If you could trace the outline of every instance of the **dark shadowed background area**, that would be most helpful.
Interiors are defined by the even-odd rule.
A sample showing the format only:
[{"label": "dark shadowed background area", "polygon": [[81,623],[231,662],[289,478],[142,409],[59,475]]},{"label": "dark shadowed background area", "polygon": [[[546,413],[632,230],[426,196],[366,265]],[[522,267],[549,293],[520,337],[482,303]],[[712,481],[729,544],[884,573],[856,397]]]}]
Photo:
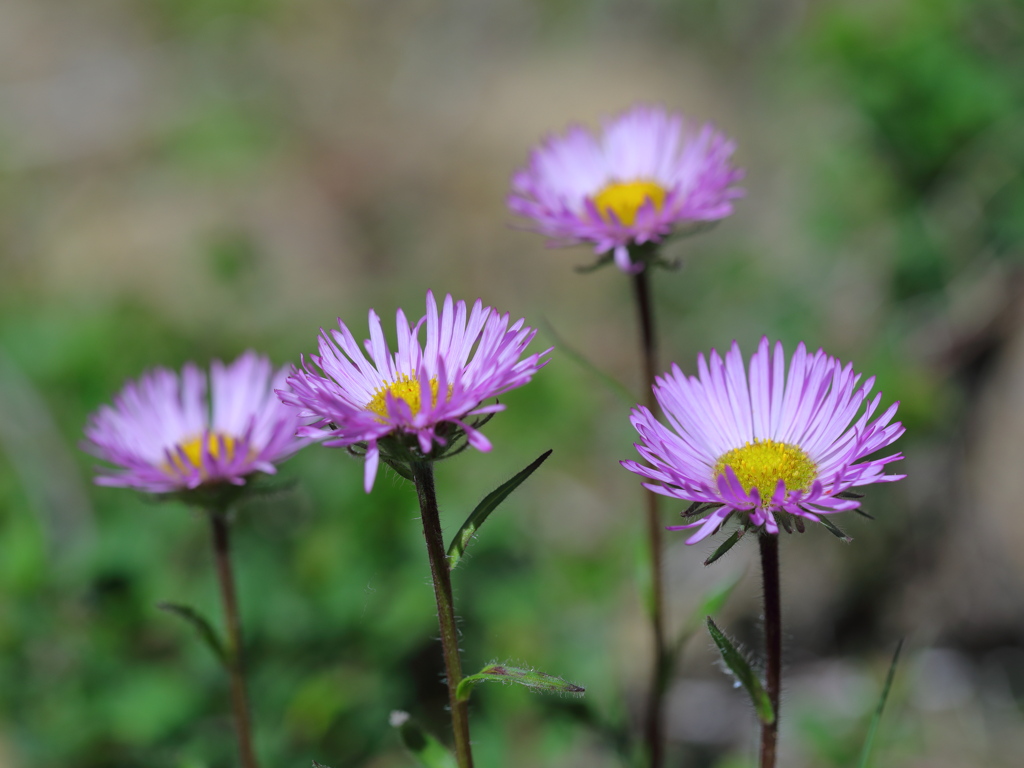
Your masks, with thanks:
[{"label": "dark shadowed background area", "polygon": [[[468,453],[438,469],[444,525],[452,532],[481,496],[550,447],[554,456],[484,527],[467,563],[454,574],[468,670],[495,659],[518,659],[588,686],[582,702],[481,686],[472,703],[475,751],[484,768],[601,768],[627,765],[615,732],[640,720],[651,645],[642,608],[642,507],[637,480],[615,464],[634,455],[626,401],[564,348],[568,346],[638,393],[636,334],[627,278],[612,268],[581,276],[588,249],[548,250],[504,209],[509,176],[540,137],[576,121],[590,126],[638,101],[662,103],[735,136],[748,194],[728,221],[667,249],[683,268],[655,276],[662,359],[692,371],[696,352],[738,341],[748,355],[762,335],[820,347],[876,377],[887,402],[901,400],[905,482],[871,489],[865,508],[878,519],[836,518],[856,541],[845,546],[820,527],[782,541],[786,664],[781,763],[791,768],[854,766],[896,641],[907,638],[874,764],[894,768],[1018,767],[1024,753],[1024,313],[1024,77],[1024,7],[1018,0],[654,1],[43,0],[0,0],[0,768],[220,768],[234,764],[225,682],[210,653],[158,601],[189,603],[219,618],[204,521],[186,508],[91,485],[92,460],[76,448],[86,416],[145,368],[262,350],[283,364],[314,350],[317,330],[341,317],[360,334],[370,306],[389,319],[397,306],[420,313],[426,289],[489,303],[541,329],[536,349],[558,344],[553,361],[487,428],[496,450]],[[360,464],[340,451],[312,447],[284,467],[296,489],[241,510],[236,545],[259,752],[264,766],[409,766],[387,713],[405,709],[439,733],[446,728],[435,615],[413,492],[391,472],[365,496]],[[754,764],[754,716],[697,631],[670,690],[672,766],[740,768]],[[759,581],[750,542],[707,570],[701,564],[714,545],[682,546],[683,534],[668,534],[671,622],[683,629],[709,590],[740,580],[718,619],[750,648],[759,647]],[[682,504],[663,504],[666,525],[676,521]]]}]

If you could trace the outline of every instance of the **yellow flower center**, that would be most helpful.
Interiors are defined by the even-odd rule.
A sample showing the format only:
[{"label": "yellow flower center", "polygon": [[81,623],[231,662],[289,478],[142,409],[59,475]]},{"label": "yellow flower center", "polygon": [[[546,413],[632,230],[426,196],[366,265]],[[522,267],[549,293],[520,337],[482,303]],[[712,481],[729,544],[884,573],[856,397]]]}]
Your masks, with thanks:
[{"label": "yellow flower center", "polygon": [[[173,467],[167,467],[172,471],[176,469],[181,472],[187,472],[193,469],[202,469],[202,458],[203,436],[198,436],[191,439],[184,441],[176,447],[181,449],[172,451],[172,457]],[[229,435],[222,433],[210,433],[206,439],[206,447],[210,456],[214,458],[225,458],[230,460],[234,455],[236,440]],[[223,442],[224,450],[223,455],[221,448]],[[183,452],[185,459],[181,458]]]},{"label": "yellow flower center", "polygon": [[757,487],[763,504],[767,504],[774,494],[779,479],[785,482],[786,491],[808,490],[817,475],[817,467],[803,450],[796,446],[776,441],[755,439],[752,444],[748,442],[742,447],[730,450],[718,458],[713,470],[715,479],[725,472],[726,467],[731,467],[746,492]]},{"label": "yellow flower center", "polygon": [[630,182],[613,182],[605,187],[593,197],[593,202],[605,221],[612,222],[611,213],[614,213],[620,223],[629,226],[635,222],[638,209],[650,199],[656,209],[661,209],[667,193],[665,189],[656,183],[648,181],[632,181]]},{"label": "yellow flower center", "polygon": [[[366,408],[378,415],[380,421],[386,421],[388,415],[387,408],[387,393],[391,393],[392,397],[408,404],[413,415],[418,414],[421,409],[422,397],[420,380],[401,374],[398,380],[390,384],[386,384],[376,392]],[[432,378],[429,383],[431,394],[431,407],[437,404],[439,383],[436,378]],[[448,385],[448,395],[452,393],[452,385]]]}]

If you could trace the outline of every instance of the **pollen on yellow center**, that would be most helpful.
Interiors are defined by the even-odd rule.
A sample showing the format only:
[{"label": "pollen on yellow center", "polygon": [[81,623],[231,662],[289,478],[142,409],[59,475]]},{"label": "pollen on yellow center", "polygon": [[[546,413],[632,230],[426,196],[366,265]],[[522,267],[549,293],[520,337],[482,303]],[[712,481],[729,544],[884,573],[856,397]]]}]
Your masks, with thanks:
[{"label": "pollen on yellow center", "polygon": [[[366,408],[379,416],[382,421],[388,417],[387,406],[387,393],[390,392],[395,399],[401,400],[408,404],[413,415],[418,414],[421,409],[422,398],[420,381],[402,374],[397,381],[382,387],[376,392]],[[437,404],[439,383],[436,378],[432,378],[429,383],[431,394],[431,407]],[[451,394],[453,386],[449,385],[447,394]]]},{"label": "pollen on yellow center", "polygon": [[593,201],[601,216],[607,221],[612,222],[612,212],[621,224],[629,226],[635,222],[638,209],[649,200],[657,210],[662,207],[667,193],[665,189],[657,183],[639,180],[628,182],[613,182],[605,187],[593,197]]},{"label": "pollen on yellow center", "polygon": [[779,479],[783,481],[787,491],[808,490],[817,476],[817,467],[803,450],[796,446],[768,439],[758,440],[727,452],[718,459],[712,471],[716,478],[731,466],[744,490],[758,489],[762,503],[766,503],[773,497]]},{"label": "pollen on yellow center", "polygon": [[[183,472],[202,468],[202,458],[203,436],[198,436],[178,444],[179,451],[172,451],[172,458],[175,469]],[[231,459],[234,455],[236,440],[229,435],[222,433],[210,433],[206,439],[206,447],[210,457]],[[185,459],[182,459],[181,453],[184,453]]]}]

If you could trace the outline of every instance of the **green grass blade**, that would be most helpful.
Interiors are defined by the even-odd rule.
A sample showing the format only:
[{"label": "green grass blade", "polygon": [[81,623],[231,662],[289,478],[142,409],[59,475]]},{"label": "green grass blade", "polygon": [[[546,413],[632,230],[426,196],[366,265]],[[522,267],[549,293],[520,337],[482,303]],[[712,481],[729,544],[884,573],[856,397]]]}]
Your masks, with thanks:
[{"label": "green grass blade", "polygon": [[869,760],[875,737],[892,684],[904,640],[902,638],[897,645],[891,661],[881,696],[869,726],[857,768],[868,768]]},{"label": "green grass blade", "polygon": [[585,370],[599,378],[608,388],[611,392],[617,396],[628,406],[632,406],[638,402],[638,398],[624,385],[616,379],[602,370],[566,341],[558,334],[547,320],[543,318],[542,323],[546,333],[552,338],[560,356],[567,357]]}]

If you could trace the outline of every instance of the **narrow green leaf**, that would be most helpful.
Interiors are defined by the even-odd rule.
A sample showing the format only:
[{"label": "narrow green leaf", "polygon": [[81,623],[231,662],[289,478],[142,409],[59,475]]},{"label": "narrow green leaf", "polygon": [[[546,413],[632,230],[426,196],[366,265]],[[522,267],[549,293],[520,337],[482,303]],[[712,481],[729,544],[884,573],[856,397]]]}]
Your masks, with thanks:
[{"label": "narrow green leaf", "polygon": [[707,626],[712,638],[719,650],[725,663],[748,693],[755,708],[758,717],[764,724],[772,724],[775,719],[775,713],[770,700],[760,680],[751,667],[748,661],[727,636],[717,627],[712,618],[707,616]]},{"label": "narrow green leaf", "polygon": [[715,552],[704,561],[704,565],[707,566],[713,563],[719,559],[731,549],[743,536],[745,529],[740,528],[733,532],[715,551]]},{"label": "narrow green leaf", "polygon": [[628,388],[616,379],[602,370],[582,353],[564,340],[554,329],[546,319],[541,320],[547,335],[551,337],[557,348],[560,357],[567,357],[585,370],[594,375],[604,383],[612,393],[616,395],[626,406],[632,406],[639,400]]},{"label": "narrow green leaf", "polygon": [[827,515],[819,515],[818,520],[835,536],[846,543],[850,543],[853,539],[832,522]]},{"label": "narrow green leaf", "polygon": [[313,768],[329,768],[329,767],[315,761],[312,761],[312,764]]},{"label": "narrow green leaf", "polygon": [[229,656],[224,645],[208,620],[197,611],[189,606],[167,602],[160,602],[156,607],[181,618],[192,626],[196,631],[200,638],[214,654],[226,669],[230,666]]},{"label": "narrow green leaf", "polygon": [[457,768],[457,764],[453,755],[439,740],[419,726],[406,711],[392,711],[389,720],[390,724],[399,731],[399,735],[404,745],[424,768]]},{"label": "narrow green leaf", "polygon": [[870,520],[875,520],[875,517],[859,507],[853,510],[853,511],[858,514]]},{"label": "narrow green leaf", "polygon": [[447,553],[449,568],[454,569],[468,547],[475,533],[491,513],[551,455],[552,451],[548,450],[528,466],[513,477],[486,496],[477,506],[462,525],[449,546]]},{"label": "narrow green leaf", "polygon": [[381,459],[401,477],[411,482],[414,481],[413,476],[407,465],[401,462],[393,460],[387,457],[382,456]]},{"label": "narrow green leaf", "polygon": [[480,682],[490,682],[512,683],[524,686],[538,692],[580,695],[585,692],[585,688],[552,675],[527,668],[502,663],[488,665],[478,673],[463,678],[457,687],[456,696],[459,701],[468,701],[474,686]]},{"label": "narrow green leaf", "polygon": [[860,768],[867,768],[872,747],[885,705],[891,689],[897,665],[904,640],[900,639],[894,652],[883,688],[881,696],[868,729],[858,766]]}]

